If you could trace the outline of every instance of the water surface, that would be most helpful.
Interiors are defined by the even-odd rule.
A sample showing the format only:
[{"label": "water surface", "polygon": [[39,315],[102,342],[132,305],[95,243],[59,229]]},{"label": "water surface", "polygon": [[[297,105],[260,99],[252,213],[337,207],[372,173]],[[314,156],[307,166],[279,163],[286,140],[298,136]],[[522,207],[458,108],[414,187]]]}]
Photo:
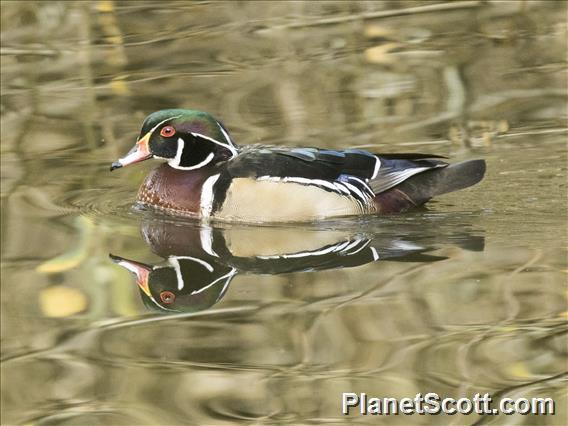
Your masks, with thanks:
[{"label": "water surface", "polygon": [[[555,416],[460,416],[352,417],[353,421],[392,424],[566,424],[566,309],[567,33],[566,2],[354,2],[283,3],[277,2],[2,2],[1,64],[2,244],[2,424],[190,424],[346,422],[340,411],[341,392],[364,392],[374,396],[408,397],[428,391],[456,398],[487,392],[496,397],[553,397],[558,404]],[[325,221],[315,224],[260,227],[227,225],[209,227],[132,208],[138,184],[156,163],[148,162],[109,174],[108,165],[130,148],[147,113],[165,107],[189,107],[208,111],[223,120],[238,144],[265,143],[335,148],[361,146],[379,152],[407,151],[443,154],[455,161],[485,157],[489,168],[484,182],[467,190],[438,198],[424,210],[388,217]],[[217,276],[188,273],[181,290],[196,294],[176,297],[177,304],[164,311],[157,302],[162,291],[179,290],[179,281],[155,280],[154,302],[137,284],[133,275],[109,259],[109,253],[149,265],[171,266],[171,256],[208,256],[201,243],[205,231],[234,255],[215,265]],[[324,251],[330,255],[293,263],[290,254]]]}]

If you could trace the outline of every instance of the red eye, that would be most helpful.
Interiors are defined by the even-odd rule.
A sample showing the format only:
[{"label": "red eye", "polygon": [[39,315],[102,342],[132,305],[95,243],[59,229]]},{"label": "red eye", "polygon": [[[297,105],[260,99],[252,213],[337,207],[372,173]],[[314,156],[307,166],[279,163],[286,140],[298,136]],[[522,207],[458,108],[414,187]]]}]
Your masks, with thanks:
[{"label": "red eye", "polygon": [[170,304],[174,302],[176,297],[175,294],[169,291],[164,291],[160,293],[160,297],[161,301],[165,304]]},{"label": "red eye", "polygon": [[176,131],[174,127],[170,126],[166,126],[162,128],[160,132],[160,135],[164,137],[171,137],[175,135]]}]

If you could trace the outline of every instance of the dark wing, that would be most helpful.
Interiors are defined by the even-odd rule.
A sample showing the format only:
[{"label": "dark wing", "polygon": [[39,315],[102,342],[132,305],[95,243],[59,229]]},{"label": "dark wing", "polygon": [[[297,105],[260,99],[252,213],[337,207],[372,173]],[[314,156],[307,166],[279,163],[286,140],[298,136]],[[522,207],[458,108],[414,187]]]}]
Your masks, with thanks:
[{"label": "dark wing", "polygon": [[313,148],[298,148],[255,146],[244,148],[239,155],[227,163],[227,171],[231,177],[248,177],[257,178],[266,176],[283,178],[288,177],[318,180],[347,182],[353,184],[358,180],[364,185],[366,184],[376,194],[395,186],[411,176],[433,168],[445,167],[447,163],[432,158],[444,158],[435,155],[419,154],[396,154],[376,155],[362,149],[351,149],[339,151]]},{"label": "dark wing", "polygon": [[227,164],[227,168],[232,177],[260,177],[264,176],[281,177],[296,177],[308,179],[320,179],[333,181],[343,174],[350,175],[363,179],[371,178],[377,163],[377,157],[365,151],[353,150],[338,151],[313,148],[297,148],[252,146],[246,148]]}]

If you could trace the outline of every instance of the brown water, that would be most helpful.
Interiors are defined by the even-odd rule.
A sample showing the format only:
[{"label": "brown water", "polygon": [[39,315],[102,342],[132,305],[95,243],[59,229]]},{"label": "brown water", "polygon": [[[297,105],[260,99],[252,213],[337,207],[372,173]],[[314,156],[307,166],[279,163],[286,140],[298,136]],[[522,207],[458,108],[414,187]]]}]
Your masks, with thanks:
[{"label": "brown water", "polygon": [[[567,10],[565,2],[350,2],[285,3],[87,2],[2,2],[1,25],[2,280],[1,285],[2,424],[187,424],[365,422],[392,424],[567,424],[567,157]],[[444,154],[455,160],[486,158],[489,168],[485,181],[469,190],[440,197],[425,210],[396,216],[270,227],[225,226],[209,228],[131,208],[138,185],[155,162],[108,173],[108,164],[129,150],[147,113],[166,107],[189,107],[208,111],[223,120],[237,142],[340,147],[365,146],[379,152],[411,151]],[[428,392],[457,398],[487,392],[495,397],[553,397],[557,403],[554,416],[341,416],[341,392],[365,392],[371,396],[408,397]],[[220,256],[213,275],[184,274],[186,293],[165,311],[156,292],[151,300],[139,289],[132,274],[110,261],[108,253],[156,266],[172,256],[208,256],[201,244],[209,238],[235,256]],[[327,249],[330,257],[306,256],[299,263],[274,255],[315,252]],[[151,291],[176,290],[175,281],[153,279]],[[340,256],[346,241],[361,252]]]}]

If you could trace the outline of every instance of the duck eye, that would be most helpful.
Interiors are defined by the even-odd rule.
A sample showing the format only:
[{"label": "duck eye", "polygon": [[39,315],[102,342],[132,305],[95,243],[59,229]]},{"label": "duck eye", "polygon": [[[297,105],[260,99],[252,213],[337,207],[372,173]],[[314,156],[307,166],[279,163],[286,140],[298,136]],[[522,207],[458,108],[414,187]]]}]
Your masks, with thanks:
[{"label": "duck eye", "polygon": [[175,294],[169,291],[164,291],[160,293],[160,297],[161,301],[165,304],[170,304],[174,302],[176,297]]},{"label": "duck eye", "polygon": [[175,135],[176,131],[174,127],[170,126],[166,126],[162,128],[160,132],[160,135],[164,137],[170,137],[174,135]]}]

